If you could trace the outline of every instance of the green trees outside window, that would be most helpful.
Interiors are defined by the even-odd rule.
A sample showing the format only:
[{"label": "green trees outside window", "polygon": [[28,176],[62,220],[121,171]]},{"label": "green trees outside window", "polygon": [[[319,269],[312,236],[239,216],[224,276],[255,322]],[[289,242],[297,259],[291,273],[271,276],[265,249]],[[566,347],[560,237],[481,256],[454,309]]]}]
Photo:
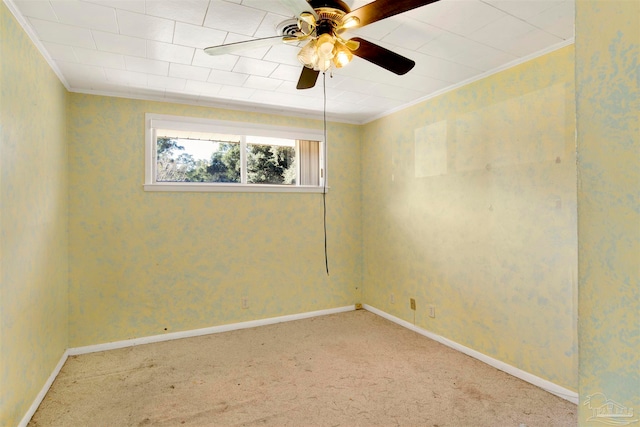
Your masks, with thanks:
[{"label": "green trees outside window", "polygon": [[[241,183],[241,142],[203,141],[210,144],[213,148],[209,159],[197,158],[186,150],[184,145],[180,145],[180,140],[166,137],[158,137],[156,145],[157,158],[156,169],[156,182],[192,182],[215,183]],[[253,144],[248,143],[246,147],[247,183],[254,184],[272,184],[295,185],[296,181],[296,147],[275,145]]]}]

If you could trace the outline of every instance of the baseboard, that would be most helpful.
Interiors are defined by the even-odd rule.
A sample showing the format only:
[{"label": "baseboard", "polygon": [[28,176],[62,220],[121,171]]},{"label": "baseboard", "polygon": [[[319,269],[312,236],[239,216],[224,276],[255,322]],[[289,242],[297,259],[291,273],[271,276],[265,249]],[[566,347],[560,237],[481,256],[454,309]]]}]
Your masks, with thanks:
[{"label": "baseboard", "polygon": [[83,354],[134,346],[144,344],[205,335],[262,326],[303,319],[351,311],[355,310],[355,305],[341,307],[270,318],[224,325],[166,334],[139,338],[95,345],[72,348],[67,349],[46,382],[27,412],[18,425],[18,427],[26,427],[40,405],[63,366],[69,356]]},{"label": "baseboard", "polygon": [[122,348],[146,344],[193,337],[262,326],[297,320],[350,311],[355,310],[355,305],[348,306],[289,315],[230,324],[191,330],[137,338],[107,343],[73,348],[68,349],[68,355],[77,355]]},{"label": "baseboard", "polygon": [[67,359],[69,355],[68,350],[65,350],[61,358],[31,405],[29,409],[24,416],[18,425],[18,427],[26,427],[33,416],[46,395],[50,388],[63,366]]},{"label": "baseboard", "polygon": [[472,349],[464,346],[446,338],[433,333],[369,305],[364,304],[363,308],[373,313],[404,327],[465,354],[483,362],[493,367],[525,381],[559,397],[560,397],[577,405],[579,401],[579,394],[556,384],[498,360]]}]

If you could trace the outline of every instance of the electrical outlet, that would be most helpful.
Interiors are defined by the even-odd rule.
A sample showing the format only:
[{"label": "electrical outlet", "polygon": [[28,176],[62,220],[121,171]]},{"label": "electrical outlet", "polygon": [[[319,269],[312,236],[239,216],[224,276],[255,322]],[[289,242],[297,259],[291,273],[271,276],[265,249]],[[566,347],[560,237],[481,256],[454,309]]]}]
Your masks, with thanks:
[{"label": "electrical outlet", "polygon": [[429,305],[428,307],[429,313],[429,317],[434,318],[436,317],[435,310],[435,305]]},{"label": "electrical outlet", "polygon": [[395,304],[395,297],[393,293],[391,293],[389,297],[389,300],[391,304]]},{"label": "electrical outlet", "polygon": [[410,298],[410,308],[415,311],[416,309],[416,303],[414,298]]},{"label": "electrical outlet", "polygon": [[242,309],[247,309],[249,308],[248,299],[247,297],[242,297],[241,303],[242,305]]}]

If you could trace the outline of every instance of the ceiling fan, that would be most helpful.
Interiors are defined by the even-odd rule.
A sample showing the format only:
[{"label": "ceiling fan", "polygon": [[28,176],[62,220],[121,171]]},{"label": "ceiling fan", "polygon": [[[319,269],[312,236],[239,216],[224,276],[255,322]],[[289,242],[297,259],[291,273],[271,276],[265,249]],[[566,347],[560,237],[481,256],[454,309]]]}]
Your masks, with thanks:
[{"label": "ceiling fan", "polygon": [[333,67],[340,68],[349,63],[354,55],[399,75],[405,74],[415,66],[415,62],[405,57],[359,37],[343,38],[343,34],[348,30],[362,27],[389,17],[438,1],[439,0],[376,0],[352,11],[342,0],[279,0],[282,4],[290,9],[295,15],[295,19],[285,21],[278,26],[279,35],[204,48],[205,52],[210,55],[219,55],[237,52],[241,50],[273,45],[282,42],[290,43],[307,42],[298,53],[298,59],[304,66],[296,87],[301,90],[314,87],[319,74]]}]

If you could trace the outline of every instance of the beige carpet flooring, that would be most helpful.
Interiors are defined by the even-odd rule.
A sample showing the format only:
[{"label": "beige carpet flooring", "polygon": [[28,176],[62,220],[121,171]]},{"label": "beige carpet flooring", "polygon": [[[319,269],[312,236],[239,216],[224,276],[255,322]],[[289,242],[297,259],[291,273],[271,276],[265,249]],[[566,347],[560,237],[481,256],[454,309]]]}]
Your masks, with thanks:
[{"label": "beige carpet flooring", "polygon": [[577,424],[576,405],[366,311],[360,310],[267,326],[70,357],[31,421],[30,426],[435,426],[499,426],[532,427],[573,426]]}]

